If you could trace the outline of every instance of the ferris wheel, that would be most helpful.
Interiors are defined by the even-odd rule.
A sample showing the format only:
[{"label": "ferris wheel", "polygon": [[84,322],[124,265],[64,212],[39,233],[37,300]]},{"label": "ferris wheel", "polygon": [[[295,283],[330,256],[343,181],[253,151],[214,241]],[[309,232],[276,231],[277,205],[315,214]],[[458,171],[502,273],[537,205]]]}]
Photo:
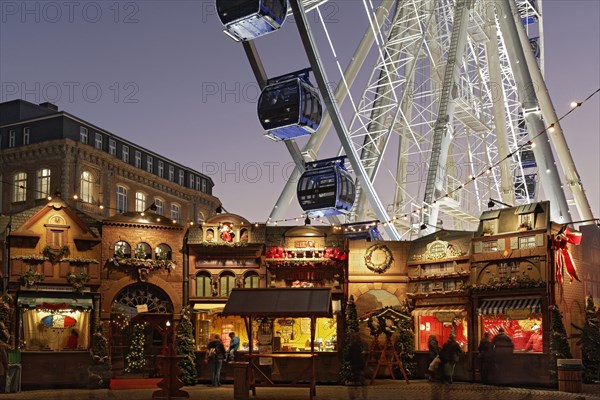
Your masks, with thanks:
[{"label": "ferris wheel", "polygon": [[[434,232],[437,228],[469,230],[477,226],[479,217],[493,199],[502,204],[518,205],[546,199],[551,201],[551,220],[564,223],[579,219],[592,219],[592,213],[543,79],[543,32],[541,0],[382,0],[376,4],[363,0],[365,31],[349,64],[343,70],[336,51],[336,35],[331,33],[321,10],[329,2],[313,0],[217,0],[217,11],[228,35],[242,43],[263,93],[259,102],[259,115],[267,137],[283,141],[297,167],[270,215],[271,220],[283,219],[291,201],[302,193],[301,205],[308,216],[342,216],[347,222],[379,220],[391,240]],[[287,16],[293,14],[316,84],[310,84],[307,70],[276,78],[267,77],[254,41],[281,28]],[[347,158],[346,165],[337,158],[315,173],[319,152],[326,136],[335,132],[341,145],[337,155]],[[367,69],[367,83],[361,88],[352,87],[358,75]],[[294,139],[309,134],[307,144],[301,149]],[[318,26],[312,28],[307,17],[311,13],[317,16]],[[328,83],[337,79],[339,83],[334,91]],[[352,186],[348,182],[350,172],[356,177]],[[578,217],[571,216],[570,205],[575,207]]]}]

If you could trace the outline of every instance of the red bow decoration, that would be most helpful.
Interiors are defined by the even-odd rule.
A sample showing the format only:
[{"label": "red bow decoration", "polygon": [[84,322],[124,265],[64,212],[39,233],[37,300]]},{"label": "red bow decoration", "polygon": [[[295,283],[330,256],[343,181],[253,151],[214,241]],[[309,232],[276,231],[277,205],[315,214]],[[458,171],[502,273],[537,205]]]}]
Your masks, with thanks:
[{"label": "red bow decoration", "polygon": [[582,236],[581,232],[571,232],[567,226],[565,229],[557,234],[554,239],[555,260],[556,274],[556,278],[559,283],[563,284],[563,270],[565,269],[572,282],[574,278],[575,280],[580,281],[576,271],[576,267],[570,252],[567,246],[568,244],[579,245],[581,242]]}]

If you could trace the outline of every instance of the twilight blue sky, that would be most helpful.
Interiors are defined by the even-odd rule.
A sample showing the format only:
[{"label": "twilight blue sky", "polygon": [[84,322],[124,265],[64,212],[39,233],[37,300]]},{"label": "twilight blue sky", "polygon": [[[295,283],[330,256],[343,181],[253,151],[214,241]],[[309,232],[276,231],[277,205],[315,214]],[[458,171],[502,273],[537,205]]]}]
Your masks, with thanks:
[{"label": "twilight blue sky", "polygon": [[[292,162],[284,145],[264,138],[256,116],[257,87],[241,45],[226,37],[215,14],[213,1],[152,1],[18,1],[0,0],[0,101],[22,98],[34,102],[52,101],[65,111],[210,176],[215,182],[215,195],[219,196],[228,211],[240,214],[252,221],[265,221],[291,170]],[[570,100],[584,98],[600,87],[600,0],[544,0],[546,75],[547,84],[559,117],[568,111]],[[562,124],[595,216],[600,216],[600,95],[596,95]],[[323,12],[344,68],[366,28],[362,0],[336,0],[324,7]],[[258,40],[257,45],[269,76],[276,76],[309,66],[292,20],[288,21],[281,31]],[[334,156],[339,144],[334,134],[330,134],[320,154],[324,158]],[[298,216],[301,211],[294,200],[287,217]],[[311,13],[309,20],[314,23],[317,18]]]}]

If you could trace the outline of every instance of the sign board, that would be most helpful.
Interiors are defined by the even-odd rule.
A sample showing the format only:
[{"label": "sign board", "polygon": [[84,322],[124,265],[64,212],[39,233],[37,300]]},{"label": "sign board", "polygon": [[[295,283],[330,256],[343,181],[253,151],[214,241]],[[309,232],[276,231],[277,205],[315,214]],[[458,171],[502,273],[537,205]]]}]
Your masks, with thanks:
[{"label": "sign board", "polygon": [[529,309],[508,309],[506,312],[507,316],[512,320],[516,320],[527,319],[531,314],[531,310]]},{"label": "sign board", "polygon": [[[259,350],[259,354],[272,354],[273,352],[273,346],[271,345],[260,345],[258,346]],[[259,365],[272,365],[274,360],[270,357],[260,357],[259,360]]]},{"label": "sign board", "polygon": [[148,312],[148,305],[146,304],[142,304],[140,305],[136,305],[136,309],[138,313],[143,313]]},{"label": "sign board", "polygon": [[443,323],[445,322],[450,323],[448,322],[453,322],[457,315],[453,312],[435,312],[435,316],[438,321]]}]

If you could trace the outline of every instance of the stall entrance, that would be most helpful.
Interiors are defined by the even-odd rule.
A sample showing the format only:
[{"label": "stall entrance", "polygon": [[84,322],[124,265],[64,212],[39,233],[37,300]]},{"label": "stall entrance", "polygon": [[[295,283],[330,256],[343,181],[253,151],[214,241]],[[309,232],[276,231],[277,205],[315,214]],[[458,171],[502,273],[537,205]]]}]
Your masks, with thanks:
[{"label": "stall entrance", "polygon": [[166,326],[168,320],[171,325],[173,321],[173,306],[167,295],[158,287],[144,283],[127,286],[116,297],[111,309],[110,342],[112,378],[123,378],[135,376],[151,378],[158,377],[158,370],[156,364],[156,358],[167,345]]}]

